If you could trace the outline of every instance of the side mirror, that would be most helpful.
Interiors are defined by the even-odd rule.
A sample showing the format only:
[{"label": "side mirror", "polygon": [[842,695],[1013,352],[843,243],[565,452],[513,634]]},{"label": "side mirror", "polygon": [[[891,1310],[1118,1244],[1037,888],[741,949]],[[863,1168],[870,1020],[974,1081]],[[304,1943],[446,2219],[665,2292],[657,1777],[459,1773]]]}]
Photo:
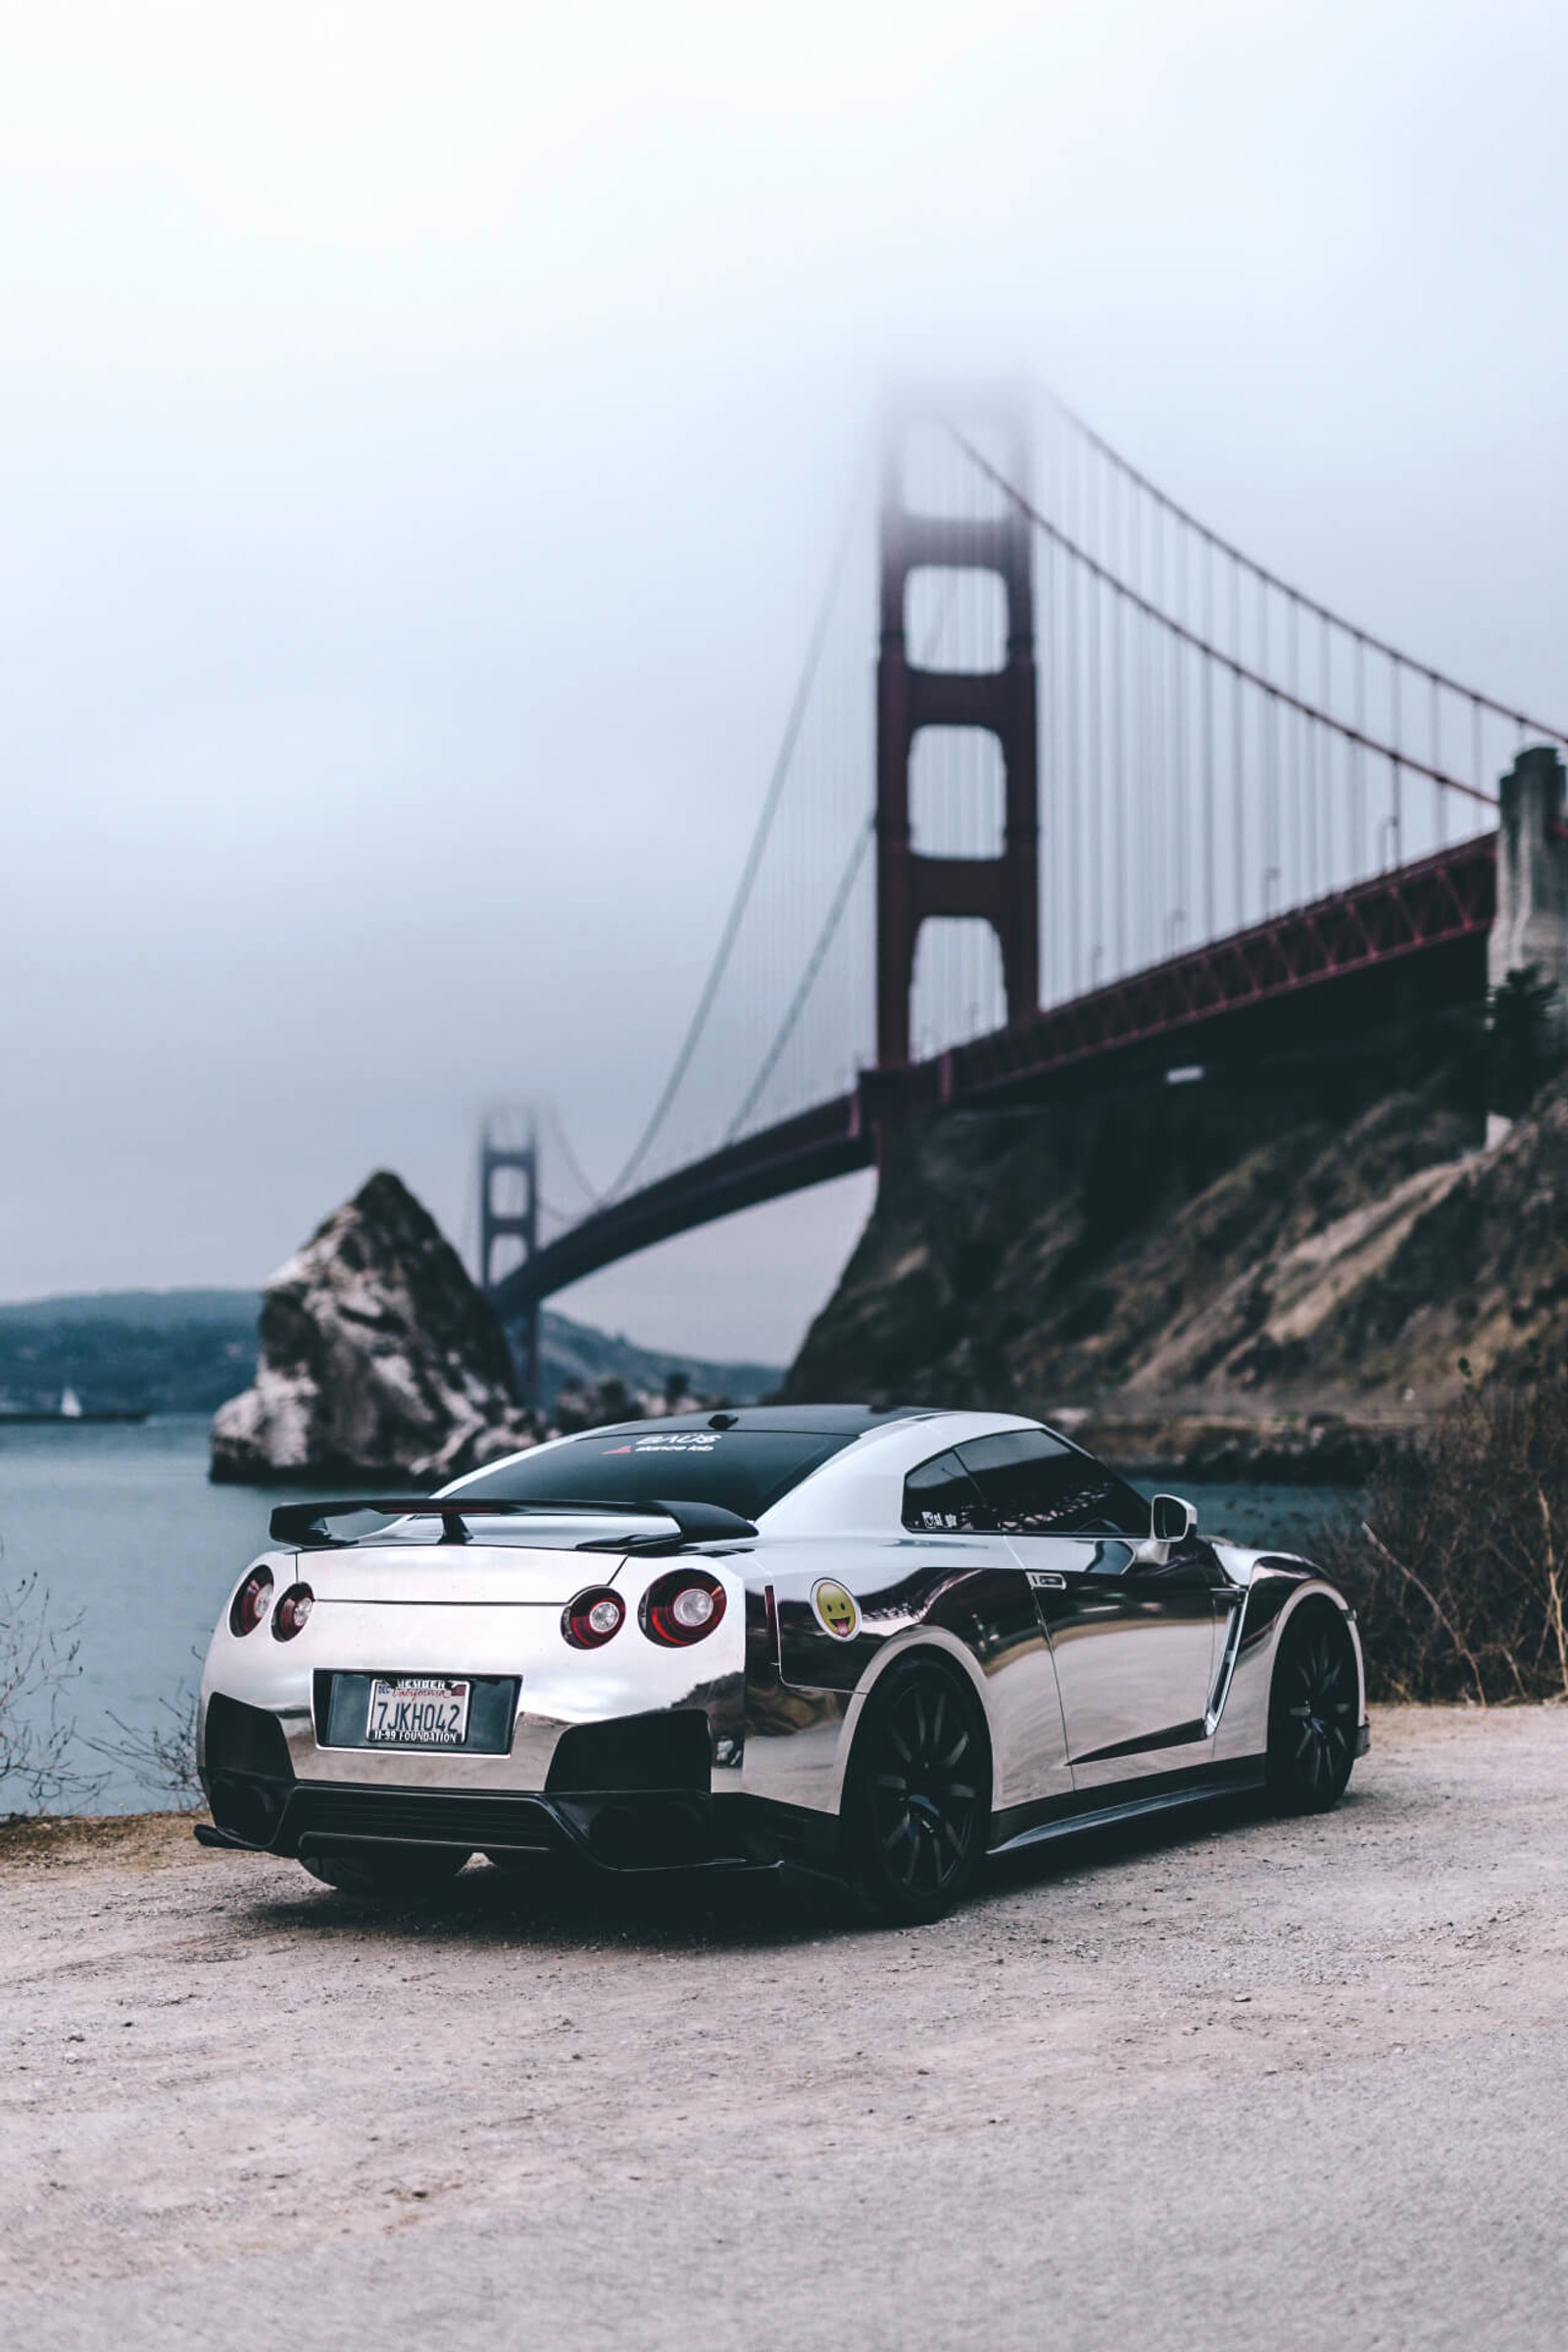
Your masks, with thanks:
[{"label": "side mirror", "polygon": [[1185,1543],[1197,1527],[1197,1510],[1191,1502],[1175,1495],[1161,1494],[1154,1496],[1152,1507],[1152,1535],[1154,1541],[1175,1545]]}]

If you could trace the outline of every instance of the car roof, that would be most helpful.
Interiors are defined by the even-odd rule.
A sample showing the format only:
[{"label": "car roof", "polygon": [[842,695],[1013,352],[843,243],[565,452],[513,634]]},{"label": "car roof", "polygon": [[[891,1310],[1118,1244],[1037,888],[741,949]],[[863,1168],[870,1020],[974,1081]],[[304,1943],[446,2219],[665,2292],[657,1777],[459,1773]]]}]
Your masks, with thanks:
[{"label": "car roof", "polygon": [[[861,1404],[815,1404],[739,1406],[657,1417],[658,1430],[672,1432],[717,1429],[815,1436],[855,1436],[892,1421],[941,1417],[945,1408],[911,1405],[875,1408]],[[627,1432],[647,1433],[647,1421],[602,1424],[580,1434],[598,1436]]]}]

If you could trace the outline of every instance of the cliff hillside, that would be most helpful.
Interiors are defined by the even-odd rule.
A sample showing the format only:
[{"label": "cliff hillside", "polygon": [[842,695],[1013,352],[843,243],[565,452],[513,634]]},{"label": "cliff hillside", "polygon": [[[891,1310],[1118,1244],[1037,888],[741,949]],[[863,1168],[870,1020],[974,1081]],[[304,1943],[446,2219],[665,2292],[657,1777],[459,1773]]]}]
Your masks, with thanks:
[{"label": "cliff hillside", "polygon": [[908,1134],[884,1176],[875,1209],[835,1296],[816,1320],[788,1378],[786,1396],[977,1402],[1034,1412],[1343,1414],[1353,1421],[1425,1414],[1474,1378],[1568,1350],[1568,1080],[1547,1088],[1491,1151],[1450,1073],[1438,1073],[1367,1103],[1251,1119],[1249,1104],[1203,1102],[1204,1088],[1163,1088],[1122,1102],[940,1120]]}]

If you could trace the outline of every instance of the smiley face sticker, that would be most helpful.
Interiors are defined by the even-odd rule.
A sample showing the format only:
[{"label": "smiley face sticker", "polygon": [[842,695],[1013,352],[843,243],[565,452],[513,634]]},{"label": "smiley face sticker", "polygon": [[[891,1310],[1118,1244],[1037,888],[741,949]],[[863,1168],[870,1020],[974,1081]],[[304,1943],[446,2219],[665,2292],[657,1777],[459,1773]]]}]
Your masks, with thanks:
[{"label": "smiley face sticker", "polygon": [[859,1612],[856,1601],[842,1584],[832,1580],[821,1580],[813,1587],[811,1597],[813,1610],[824,1631],[835,1640],[848,1641],[858,1631]]}]

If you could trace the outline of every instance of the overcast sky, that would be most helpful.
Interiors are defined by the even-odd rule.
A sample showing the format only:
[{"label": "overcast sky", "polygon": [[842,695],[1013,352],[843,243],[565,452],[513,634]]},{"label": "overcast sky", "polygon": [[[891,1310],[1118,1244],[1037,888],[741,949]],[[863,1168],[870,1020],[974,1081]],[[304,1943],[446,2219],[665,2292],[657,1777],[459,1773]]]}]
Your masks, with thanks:
[{"label": "overcast sky", "polygon": [[[0,1293],[258,1281],[376,1164],[395,1166],[461,1238],[475,1112],[493,1098],[551,1097],[598,1174],[639,1128],[702,975],[755,816],[855,456],[882,382],[908,368],[1043,373],[1169,491],[1300,584],[1426,658],[1552,715],[1568,711],[1568,557],[1564,544],[1566,14],[1555,0],[1026,0],[546,6],[272,0],[268,9],[13,0],[0,13]],[[844,1258],[868,1198],[860,1179],[669,1245],[563,1298],[564,1308],[680,1349],[787,1354]]]}]

